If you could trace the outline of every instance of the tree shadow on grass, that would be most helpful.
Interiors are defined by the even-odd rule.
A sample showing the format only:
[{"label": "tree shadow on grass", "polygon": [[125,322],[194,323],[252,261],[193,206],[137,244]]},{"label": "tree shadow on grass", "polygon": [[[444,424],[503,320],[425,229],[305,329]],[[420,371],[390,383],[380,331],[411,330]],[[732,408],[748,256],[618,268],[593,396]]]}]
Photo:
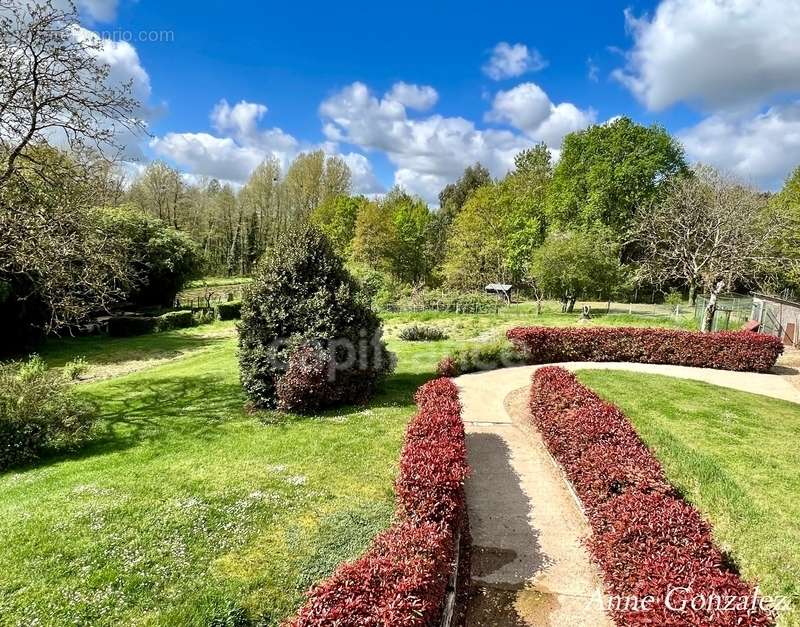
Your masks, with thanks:
[{"label": "tree shadow on grass", "polygon": [[119,452],[145,443],[157,453],[161,448],[165,451],[175,446],[175,439],[212,440],[222,435],[224,425],[232,419],[245,418],[244,397],[239,383],[227,383],[216,377],[204,376],[192,376],[167,379],[147,379],[129,393],[113,399],[94,400],[98,408],[98,420],[91,437],[81,447],[59,451],[44,451],[37,461],[9,469],[17,472],[49,466],[68,460],[72,461]]}]

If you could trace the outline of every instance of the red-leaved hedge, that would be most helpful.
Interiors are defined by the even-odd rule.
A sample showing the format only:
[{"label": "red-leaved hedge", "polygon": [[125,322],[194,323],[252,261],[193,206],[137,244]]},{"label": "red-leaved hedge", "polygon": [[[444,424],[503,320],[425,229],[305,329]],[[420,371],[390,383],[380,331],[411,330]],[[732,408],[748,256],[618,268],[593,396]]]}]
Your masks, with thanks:
[{"label": "red-leaved hedge", "polygon": [[[683,501],[668,482],[658,461],[640,439],[629,421],[617,407],[605,402],[577,380],[573,374],[559,367],[543,367],[534,372],[530,403],[532,419],[552,454],[562,466],[586,510],[593,532],[587,544],[592,556],[601,569],[607,593],[615,599],[654,597],[648,609],[611,603],[610,613],[619,625],[709,625],[720,626],[772,624],[772,616],[753,601],[755,590],[734,572],[712,540],[709,526],[695,508]],[[710,599],[714,594],[741,604],[741,599],[751,599],[745,608],[718,610],[725,605],[715,602],[691,601],[697,598]]]},{"label": "red-leaved hedge", "polygon": [[728,332],[706,333],[665,329],[613,327],[571,328],[520,327],[507,331],[507,337],[528,363],[535,364],[571,361],[619,361],[679,365],[741,371],[765,372],[772,368],[783,350],[782,342],[775,337],[753,332]]},{"label": "red-leaved hedge", "polygon": [[468,473],[465,438],[457,387],[448,379],[437,379],[423,385],[415,395],[418,411],[408,426],[400,459],[400,471],[395,485],[397,512],[395,524],[376,538],[370,548],[357,560],[342,565],[327,579],[309,592],[307,602],[287,624],[292,627],[324,626],[432,626],[440,617],[456,555],[456,539],[465,521],[464,481]]}]

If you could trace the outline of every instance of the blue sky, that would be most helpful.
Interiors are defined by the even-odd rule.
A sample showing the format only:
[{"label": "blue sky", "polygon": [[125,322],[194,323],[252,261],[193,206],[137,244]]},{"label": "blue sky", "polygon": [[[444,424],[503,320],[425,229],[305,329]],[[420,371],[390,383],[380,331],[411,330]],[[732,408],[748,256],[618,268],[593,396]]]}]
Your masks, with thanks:
[{"label": "blue sky", "polygon": [[[760,186],[774,189],[800,160],[800,46],[800,3],[777,0],[666,0],[647,2],[522,3],[518,2],[292,3],[81,0],[85,26],[110,38],[108,56],[120,77],[131,71],[138,96],[146,102],[152,138],[139,142],[143,159],[163,158],[193,176],[214,176],[240,184],[258,161],[270,155],[286,163],[299,151],[317,148],[345,156],[353,169],[356,191],[378,192],[398,183],[434,202],[437,190],[477,158],[500,177],[518,149],[544,140],[557,156],[562,134],[624,114],[644,123],[660,122],[683,141],[690,159],[710,162]],[[147,41],[150,33],[169,32],[158,41]]]}]

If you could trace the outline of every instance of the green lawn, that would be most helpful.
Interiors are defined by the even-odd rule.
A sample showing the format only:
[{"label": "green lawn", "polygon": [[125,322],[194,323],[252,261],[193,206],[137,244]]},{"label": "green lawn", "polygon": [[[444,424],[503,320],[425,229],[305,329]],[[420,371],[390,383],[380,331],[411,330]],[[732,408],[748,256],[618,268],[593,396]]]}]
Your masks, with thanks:
[{"label": "green lawn", "polygon": [[[238,378],[233,322],[131,338],[68,338],[47,343],[40,352],[51,365],[58,366],[80,354],[86,357],[91,375],[109,379],[79,384],[79,391],[95,400],[102,416],[94,442],[77,452],[0,474],[0,625],[232,625],[245,616],[274,626],[301,603],[305,589],[331,572],[340,561],[355,557],[390,520],[394,506],[392,483],[405,424],[413,412],[412,395],[418,386],[433,375],[438,359],[460,345],[488,337],[513,324],[572,324],[579,314],[546,314],[539,318],[522,308],[518,312],[495,315],[394,314],[386,317],[389,345],[400,357],[397,371],[370,405],[306,418],[268,413],[247,415]],[[448,327],[450,340],[427,343],[398,341],[395,334],[403,324],[422,320]],[[605,323],[630,324],[629,318],[607,317]]]},{"label": "green lawn", "polygon": [[794,610],[780,618],[780,625],[800,625],[800,446],[800,405],[701,383],[654,375],[602,370],[586,370],[577,373],[580,380],[623,410],[662,463],[669,479],[713,524],[716,543],[730,554],[746,579],[758,582],[764,594],[785,596],[794,600]]}]

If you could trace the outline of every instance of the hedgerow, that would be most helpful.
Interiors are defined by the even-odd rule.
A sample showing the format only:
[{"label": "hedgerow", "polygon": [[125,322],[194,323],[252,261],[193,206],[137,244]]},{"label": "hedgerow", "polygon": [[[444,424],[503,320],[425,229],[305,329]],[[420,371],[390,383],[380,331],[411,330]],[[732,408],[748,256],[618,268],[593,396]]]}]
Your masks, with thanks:
[{"label": "hedgerow", "polygon": [[[311,589],[306,603],[287,624],[292,627],[343,625],[364,626],[390,625],[404,627],[433,625],[439,619],[454,566],[457,537],[466,533],[466,510],[463,484],[468,472],[464,432],[456,386],[448,379],[437,379],[422,386],[414,397],[419,411],[408,425],[400,458],[400,471],[396,482],[397,518],[393,526],[376,537],[371,547],[357,560],[342,565],[328,579]],[[464,574],[463,560],[459,571]]]},{"label": "hedgerow", "polygon": [[451,354],[440,360],[437,369],[438,376],[451,377],[472,372],[491,370],[499,368],[516,366],[524,363],[522,357],[515,347],[505,340],[490,342],[468,346],[454,350]]},{"label": "hedgerow", "polygon": [[530,404],[532,421],[541,433],[548,448],[564,469],[585,509],[594,533],[587,542],[591,555],[602,571],[606,592],[616,598],[655,599],[649,608],[610,605],[612,616],[619,625],[767,625],[773,622],[771,614],[757,603],[722,611],[712,603],[689,603],[699,597],[740,600],[756,598],[754,589],[740,578],[713,542],[710,528],[696,509],[685,502],[668,482],[658,461],[640,439],[631,424],[618,408],[605,402],[578,381],[573,374],[559,367],[542,367],[533,376]]},{"label": "hedgerow", "polygon": [[679,365],[741,371],[765,372],[771,369],[784,349],[781,341],[776,337],[750,332],[729,332],[707,333],[664,329],[613,327],[572,328],[521,327],[508,330],[507,337],[527,363],[534,364],[570,361],[619,361]]},{"label": "hedgerow", "polygon": [[223,321],[226,320],[239,319],[241,316],[241,308],[242,306],[241,301],[231,301],[229,302],[220,303],[215,306],[216,319]]}]

